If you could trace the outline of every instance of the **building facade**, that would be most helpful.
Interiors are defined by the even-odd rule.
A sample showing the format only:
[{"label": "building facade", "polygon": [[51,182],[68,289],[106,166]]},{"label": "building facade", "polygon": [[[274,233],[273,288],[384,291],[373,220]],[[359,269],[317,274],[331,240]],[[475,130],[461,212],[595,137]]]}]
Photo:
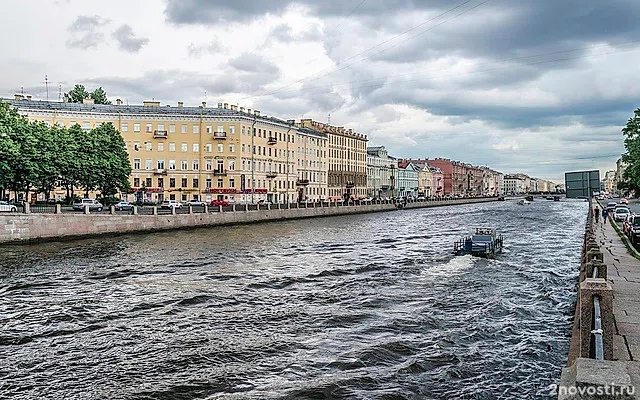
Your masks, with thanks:
[{"label": "building facade", "polygon": [[399,160],[397,166],[398,166],[397,171],[398,176],[397,181],[398,186],[397,190],[398,196],[404,197],[409,196],[418,196],[419,184],[419,168],[409,161],[405,160]]},{"label": "building facade", "polygon": [[[299,201],[322,201],[328,198],[328,189],[327,185],[328,179],[328,134],[302,127],[296,128],[296,168],[297,172],[296,179],[296,199]],[[292,123],[295,121],[288,121]]]},{"label": "building facade", "polygon": [[418,170],[418,195],[420,196],[431,197],[433,194],[432,190],[433,176],[431,169],[428,165],[425,164],[421,165],[415,165]]},{"label": "building facade", "polygon": [[388,153],[384,146],[367,147],[367,195],[373,197],[386,198],[394,196],[394,183],[395,179],[394,174],[396,170],[395,166],[396,160],[388,155]]},{"label": "building facade", "polygon": [[509,174],[504,176],[504,194],[511,195],[516,195],[523,194],[527,192],[525,181],[520,175],[514,174]]},{"label": "building facade", "polygon": [[[7,101],[31,120],[43,121],[47,124],[67,127],[77,124],[87,131],[101,124],[110,122],[120,131],[125,141],[132,168],[130,181],[134,194],[121,193],[122,199],[157,201],[168,199],[183,200],[198,199],[208,201],[216,199],[234,202],[256,202],[261,200],[281,203],[295,201],[297,197],[297,143],[299,133],[296,127],[287,121],[261,116],[259,111],[222,103],[211,109],[203,102],[199,107],[185,107],[181,101],[175,107],[161,106],[160,102],[152,101],[133,106],[124,105],[118,100],[112,105],[81,104],[26,100],[20,98]],[[326,193],[319,180],[314,193]],[[321,173],[320,169],[314,171],[305,169],[305,173]]]},{"label": "building facade", "polygon": [[327,151],[328,163],[328,198],[333,201],[342,198],[364,198],[367,194],[367,137],[352,130],[334,126],[309,119],[303,119],[296,125],[327,134],[328,138],[328,147]]}]

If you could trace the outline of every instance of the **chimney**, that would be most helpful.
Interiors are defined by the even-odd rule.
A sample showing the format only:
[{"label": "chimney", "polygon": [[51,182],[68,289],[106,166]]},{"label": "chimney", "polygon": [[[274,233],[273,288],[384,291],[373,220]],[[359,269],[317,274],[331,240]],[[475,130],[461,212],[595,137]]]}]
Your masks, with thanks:
[{"label": "chimney", "polygon": [[240,107],[240,112],[244,112],[243,113],[245,112],[245,107]]},{"label": "chimney", "polygon": [[234,105],[232,105],[230,106],[232,111],[237,111],[238,106]]},{"label": "chimney", "polygon": [[295,124],[295,119],[291,120],[287,120],[287,123],[293,125]]},{"label": "chimney", "polygon": [[223,103],[224,109],[228,109],[228,103],[224,103],[224,105]]},{"label": "chimney", "polygon": [[184,103],[181,101],[178,102],[178,107],[181,108],[184,106]]},{"label": "chimney", "polygon": [[206,108],[206,101],[202,101],[202,108]]},{"label": "chimney", "polygon": [[143,101],[143,106],[146,107],[158,107],[160,106],[160,102],[158,101]]},{"label": "chimney", "polygon": [[15,100],[24,100],[24,96],[21,94],[15,94],[14,97]]},{"label": "chimney", "polygon": [[248,114],[252,114],[252,109],[248,108],[247,107],[247,112]]},{"label": "chimney", "polygon": [[83,104],[94,104],[94,100],[91,98],[87,98],[83,99]]},{"label": "chimney", "polygon": [[223,107],[223,103],[218,103],[217,108],[221,109]]},{"label": "chimney", "polygon": [[122,102],[121,99],[117,98],[119,99],[116,99],[116,105],[119,106],[123,103]]},{"label": "chimney", "polygon": [[26,98],[29,102],[30,101],[32,100],[32,96],[31,95],[27,95]]},{"label": "chimney", "polygon": [[254,114],[257,116],[260,116],[260,111],[258,110],[254,110]]}]

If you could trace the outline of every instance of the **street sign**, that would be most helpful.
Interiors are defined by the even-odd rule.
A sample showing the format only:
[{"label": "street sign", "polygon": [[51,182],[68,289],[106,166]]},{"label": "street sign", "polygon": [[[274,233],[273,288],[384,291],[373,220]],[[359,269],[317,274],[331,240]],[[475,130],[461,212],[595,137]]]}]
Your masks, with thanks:
[{"label": "street sign", "polygon": [[245,174],[241,174],[240,179],[241,191],[245,192]]}]

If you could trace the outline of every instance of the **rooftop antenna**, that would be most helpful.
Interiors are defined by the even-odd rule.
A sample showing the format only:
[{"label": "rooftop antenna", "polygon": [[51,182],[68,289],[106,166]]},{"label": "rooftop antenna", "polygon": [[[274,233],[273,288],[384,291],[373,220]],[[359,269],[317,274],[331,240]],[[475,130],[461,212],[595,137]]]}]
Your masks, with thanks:
[{"label": "rooftop antenna", "polygon": [[331,115],[332,114],[328,113],[328,118],[327,122],[328,120],[327,124],[330,125],[331,121]]},{"label": "rooftop antenna", "polygon": [[24,88],[25,87],[21,86],[21,94],[24,95]]},{"label": "rooftop antenna", "polygon": [[46,95],[46,100],[49,101],[49,97],[48,82],[48,77],[49,76],[45,75],[45,79]]},{"label": "rooftop antenna", "polygon": [[60,103],[62,96],[62,86],[63,85],[59,84],[59,96],[58,100]]},{"label": "rooftop antenna", "polygon": [[207,91],[204,91],[204,99],[206,103],[207,100]]}]

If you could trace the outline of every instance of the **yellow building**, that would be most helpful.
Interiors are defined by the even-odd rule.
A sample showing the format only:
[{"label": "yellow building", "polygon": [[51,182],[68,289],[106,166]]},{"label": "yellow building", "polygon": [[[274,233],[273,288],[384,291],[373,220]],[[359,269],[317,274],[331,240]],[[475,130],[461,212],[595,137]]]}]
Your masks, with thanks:
[{"label": "yellow building", "polygon": [[[327,165],[326,136],[302,132],[291,122],[261,115],[259,111],[222,103],[210,109],[204,101],[199,107],[185,107],[181,101],[176,106],[162,105],[156,101],[146,101],[141,105],[125,105],[118,99],[114,105],[97,105],[88,100],[84,104],[35,101],[17,95],[15,100],[1,100],[11,104],[30,119],[66,127],[78,124],[86,131],[109,121],[120,130],[126,144],[132,167],[131,186],[137,194],[129,196],[128,200],[139,198],[154,201],[168,199],[185,200],[196,199],[209,201],[217,199],[233,202],[256,202],[262,200],[283,203],[297,201],[299,195],[298,174],[300,139],[314,156],[309,156],[312,167],[301,167],[301,171],[316,180],[304,194],[312,199],[326,197],[326,174],[320,165]],[[303,138],[311,138],[309,144]]]},{"label": "yellow building", "polygon": [[356,133],[352,130],[326,124],[308,119],[302,119],[298,125],[302,127],[311,129],[328,135],[328,147],[327,151],[328,165],[328,199],[333,200],[347,196],[355,198],[364,198],[367,194],[367,139],[366,135]]},{"label": "yellow building", "polygon": [[[296,164],[297,174],[296,178],[297,196],[297,200],[301,201],[308,200],[315,201],[327,199],[327,194],[328,164],[327,160],[328,148],[328,134],[303,127],[297,125],[296,130]],[[295,124],[295,120],[289,120],[289,124]]]}]

